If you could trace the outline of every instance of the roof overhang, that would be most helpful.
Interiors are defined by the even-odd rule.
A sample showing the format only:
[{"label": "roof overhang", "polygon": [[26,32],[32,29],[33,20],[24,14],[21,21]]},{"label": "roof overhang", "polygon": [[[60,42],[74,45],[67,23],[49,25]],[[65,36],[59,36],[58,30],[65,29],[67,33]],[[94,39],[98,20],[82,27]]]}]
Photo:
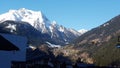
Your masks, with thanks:
[{"label": "roof overhang", "polygon": [[12,51],[16,50],[16,51],[20,49],[12,43],[6,39],[1,35],[0,36],[0,50],[8,51]]}]

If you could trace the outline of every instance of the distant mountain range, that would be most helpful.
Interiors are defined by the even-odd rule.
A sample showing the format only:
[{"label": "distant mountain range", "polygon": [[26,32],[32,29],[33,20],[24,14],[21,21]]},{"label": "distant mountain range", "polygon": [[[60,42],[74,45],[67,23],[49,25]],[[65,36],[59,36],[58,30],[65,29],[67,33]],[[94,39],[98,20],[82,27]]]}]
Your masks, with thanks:
[{"label": "distant mountain range", "polygon": [[29,44],[35,45],[39,45],[47,42],[54,44],[58,44],[62,45],[70,43],[71,41],[79,36],[85,32],[83,31],[79,32],[73,29],[69,28],[65,28],[64,26],[60,25],[57,24],[56,21],[51,22],[41,11],[34,11],[23,8],[22,8],[18,10],[9,10],[9,12],[5,13],[0,15],[0,26],[1,32],[6,32],[19,35],[26,36],[28,38]]}]

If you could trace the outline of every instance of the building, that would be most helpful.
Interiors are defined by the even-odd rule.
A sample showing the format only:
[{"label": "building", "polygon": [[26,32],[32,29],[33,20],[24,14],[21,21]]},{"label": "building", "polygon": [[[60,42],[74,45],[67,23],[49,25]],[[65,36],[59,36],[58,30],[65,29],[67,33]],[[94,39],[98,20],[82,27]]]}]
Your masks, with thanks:
[{"label": "building", "polygon": [[25,37],[17,36],[18,35],[4,34],[0,33],[0,68],[11,68],[11,64],[12,66],[11,62],[14,61],[20,61],[21,62],[26,61],[26,53],[27,39]]}]

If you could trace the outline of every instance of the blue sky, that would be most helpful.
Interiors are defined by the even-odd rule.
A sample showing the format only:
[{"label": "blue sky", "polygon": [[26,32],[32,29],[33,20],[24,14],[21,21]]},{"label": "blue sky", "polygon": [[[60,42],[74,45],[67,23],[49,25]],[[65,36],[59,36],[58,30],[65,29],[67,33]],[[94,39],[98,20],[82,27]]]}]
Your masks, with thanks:
[{"label": "blue sky", "polygon": [[73,28],[77,30],[82,29],[87,29],[89,30],[98,26],[104,23],[114,17],[120,14],[120,0],[0,0],[0,9],[1,7],[0,14],[7,12],[10,9],[17,9],[24,8],[37,11],[41,11],[45,14],[48,19],[52,21],[55,20],[56,20],[58,24],[62,25],[68,28]]}]

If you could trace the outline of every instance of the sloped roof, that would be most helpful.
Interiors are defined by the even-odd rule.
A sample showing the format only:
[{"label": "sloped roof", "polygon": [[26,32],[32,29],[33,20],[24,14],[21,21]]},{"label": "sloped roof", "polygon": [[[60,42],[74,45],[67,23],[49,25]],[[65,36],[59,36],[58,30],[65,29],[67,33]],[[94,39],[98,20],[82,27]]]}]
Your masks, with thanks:
[{"label": "sloped roof", "polygon": [[19,50],[19,48],[17,47],[12,43],[6,39],[1,35],[0,36],[0,50],[11,51],[15,50]]}]

